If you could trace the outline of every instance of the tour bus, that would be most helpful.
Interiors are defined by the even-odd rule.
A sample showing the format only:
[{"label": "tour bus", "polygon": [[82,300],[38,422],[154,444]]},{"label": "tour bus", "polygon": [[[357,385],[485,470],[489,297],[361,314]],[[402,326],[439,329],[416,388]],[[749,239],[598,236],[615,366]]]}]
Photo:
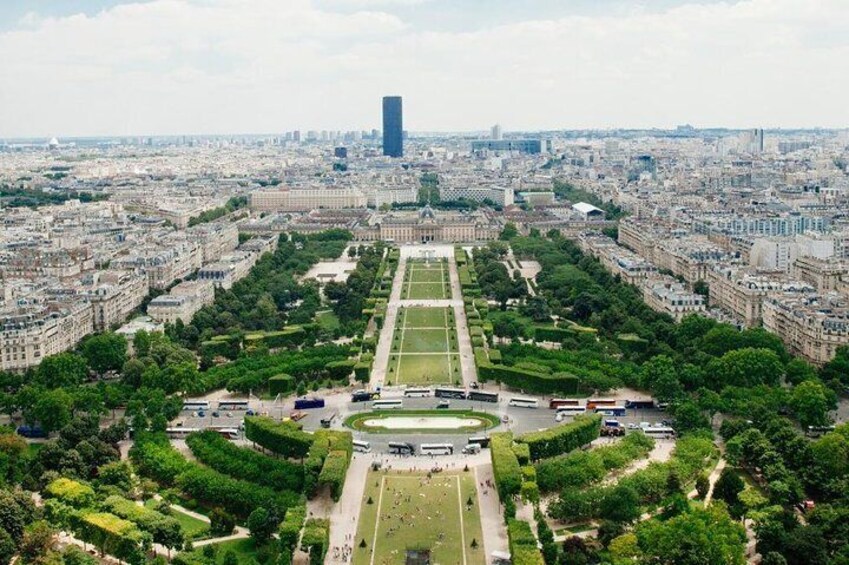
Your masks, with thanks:
[{"label": "tour bus", "polygon": [[497,403],[499,399],[498,393],[479,391],[481,390],[473,390],[469,392],[468,397],[469,400]]},{"label": "tour bus", "polygon": [[652,426],[650,427],[641,428],[644,434],[650,437],[657,438],[670,438],[674,437],[675,433],[674,429],[670,427],[662,426]]},{"label": "tour bus", "polygon": [[214,431],[223,437],[230,440],[235,440],[239,439],[239,431],[235,428],[214,428]]},{"label": "tour bus", "polygon": [[570,416],[585,414],[587,409],[583,406],[562,406],[556,409],[557,414],[562,414]]},{"label": "tour bus", "polygon": [[636,409],[650,409],[655,407],[654,399],[636,399],[634,400],[625,400],[625,408]]},{"label": "tour bus", "polygon": [[808,426],[806,433],[809,437],[818,437],[824,434],[835,430],[835,426],[830,425],[828,426]]},{"label": "tour bus", "polygon": [[377,400],[372,404],[372,408],[376,410],[397,409],[403,409],[403,400],[399,399],[380,399],[382,400]]},{"label": "tour bus", "polygon": [[413,444],[406,442],[389,442],[388,445],[389,453],[393,454],[406,455],[415,455],[415,447]]},{"label": "tour bus", "polygon": [[210,409],[210,405],[209,401],[201,400],[185,400],[183,403],[183,410],[192,411],[204,411]]},{"label": "tour bus", "polygon": [[570,399],[557,398],[549,400],[549,409],[558,409],[562,407],[571,406],[580,406],[580,401],[577,399]]},{"label": "tour bus", "polygon": [[321,398],[313,397],[303,397],[295,400],[295,404],[294,408],[297,410],[311,409],[318,408],[323,408],[325,405],[325,400]]},{"label": "tour bus", "polygon": [[592,410],[599,407],[613,406],[617,406],[619,401],[615,399],[610,399],[601,398],[597,399],[588,399],[586,405],[587,410]]},{"label": "tour bus", "polygon": [[176,439],[181,439],[187,437],[190,433],[203,431],[199,428],[181,427],[167,427],[166,430],[166,434],[169,438]]},{"label": "tour bus", "polygon": [[595,408],[595,413],[600,414],[607,416],[626,416],[626,408],[623,406],[600,406]]},{"label": "tour bus", "polygon": [[439,443],[437,444],[420,444],[420,451],[422,455],[452,455],[454,451],[454,448],[452,444]]},{"label": "tour bus", "polygon": [[442,398],[466,399],[467,395],[465,390],[461,389],[446,387],[437,387],[434,392],[434,396]]},{"label": "tour bus", "polygon": [[427,388],[407,388],[404,392],[404,396],[409,398],[416,397],[431,397],[432,393],[431,389]]},{"label": "tour bus", "polygon": [[361,453],[371,453],[371,446],[369,442],[355,439],[352,443],[353,447],[353,451]]},{"label": "tour bus", "polygon": [[468,444],[477,444],[484,448],[488,447],[490,442],[490,438],[483,436],[477,436],[468,438]]},{"label": "tour bus", "polygon": [[17,434],[23,437],[30,438],[47,438],[48,435],[41,427],[35,426],[22,425],[17,428]]},{"label": "tour bus", "polygon": [[249,407],[249,401],[245,400],[219,400],[218,403],[218,409],[224,411],[247,411]]},{"label": "tour bus", "polygon": [[363,390],[353,391],[351,401],[352,403],[370,401],[379,398],[379,393]]},{"label": "tour bus", "polygon": [[520,397],[514,397],[509,400],[509,406],[513,406],[527,408],[539,408],[539,402],[537,399]]}]

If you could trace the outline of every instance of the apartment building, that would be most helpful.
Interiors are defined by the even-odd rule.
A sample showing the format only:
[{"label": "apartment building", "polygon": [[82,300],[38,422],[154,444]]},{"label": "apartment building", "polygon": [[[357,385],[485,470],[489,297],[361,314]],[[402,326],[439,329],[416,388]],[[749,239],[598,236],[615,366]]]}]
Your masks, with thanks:
[{"label": "apartment building", "polygon": [[849,303],[845,295],[833,294],[797,294],[770,297],[763,303],[763,322],[764,328],[780,337],[790,352],[800,356],[815,365],[823,365],[833,358],[838,347],[849,344]]},{"label": "apartment building", "polygon": [[760,327],[763,321],[763,303],[769,296],[779,294],[808,293],[815,291],[815,287],[787,276],[783,271],[764,271],[748,267],[717,265],[708,272],[707,280],[710,290],[710,304],[728,312],[744,326],[749,328]]},{"label": "apartment building", "polygon": [[680,283],[669,277],[661,277],[653,279],[647,279],[641,286],[645,302],[656,311],[668,314],[678,322],[687,315],[698,313],[704,313],[706,309],[704,297],[698,294],[689,291]]},{"label": "apartment building", "polygon": [[229,222],[211,222],[194,226],[186,230],[187,239],[197,242],[201,249],[201,259],[203,263],[207,263],[218,260],[223,255],[235,249],[239,245],[238,229],[235,223]]},{"label": "apartment building", "polygon": [[35,303],[10,310],[0,314],[0,369],[7,371],[20,371],[39,364],[44,357],[61,353],[73,347],[94,330],[92,309],[87,303],[70,301],[66,303],[59,302]]},{"label": "apartment building", "polygon": [[795,277],[811,284],[821,293],[825,293],[833,291],[837,288],[841,278],[849,273],[849,264],[837,259],[822,259],[811,256],[807,257],[797,257],[793,262],[790,269],[791,274]]},{"label": "apartment building", "polygon": [[368,206],[368,197],[360,189],[323,187],[311,188],[292,188],[285,187],[272,190],[261,190],[250,193],[250,207],[255,210],[264,211],[308,210],[325,208],[331,209],[359,208]]},{"label": "apartment building", "polygon": [[172,288],[168,295],[164,295],[154,298],[148,306],[147,313],[153,320],[165,324],[174,324],[179,320],[186,324],[190,323],[195,313],[205,306],[214,303],[214,288],[213,283],[207,280],[184,281]]},{"label": "apartment building", "polygon": [[92,284],[81,291],[81,297],[91,305],[93,317],[93,326],[96,331],[106,330],[115,325],[123,323],[132,312],[140,306],[149,292],[149,279],[145,273],[137,271],[124,271],[110,270],[95,272],[93,276]]},{"label": "apartment building", "polygon": [[230,289],[239,280],[245,277],[256,262],[258,258],[258,254],[250,252],[243,252],[238,250],[230,254],[223,256],[220,261],[214,262],[206,265],[199,269],[197,277],[198,281],[207,281],[218,287],[225,289]]},{"label": "apartment building", "polygon": [[514,189],[508,186],[489,186],[480,184],[476,185],[471,182],[440,187],[440,198],[443,200],[457,200],[464,199],[476,202],[490,201],[499,206],[508,206],[514,204]]}]

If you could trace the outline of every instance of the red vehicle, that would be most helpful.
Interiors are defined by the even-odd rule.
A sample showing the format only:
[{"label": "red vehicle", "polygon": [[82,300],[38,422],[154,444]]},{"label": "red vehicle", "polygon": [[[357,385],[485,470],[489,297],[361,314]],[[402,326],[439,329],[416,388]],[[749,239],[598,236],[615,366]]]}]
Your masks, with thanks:
[{"label": "red vehicle", "polygon": [[597,408],[604,407],[611,407],[619,405],[619,401],[615,399],[589,399],[586,406],[587,410],[591,411]]},{"label": "red vehicle", "polygon": [[549,401],[549,409],[556,409],[565,406],[580,406],[580,401],[577,399],[570,399],[554,398]]}]

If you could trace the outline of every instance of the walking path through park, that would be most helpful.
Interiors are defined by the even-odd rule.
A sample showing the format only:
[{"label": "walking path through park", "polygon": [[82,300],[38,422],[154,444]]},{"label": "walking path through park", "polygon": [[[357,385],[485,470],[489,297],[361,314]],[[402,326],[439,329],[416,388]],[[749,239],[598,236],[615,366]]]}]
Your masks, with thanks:
[{"label": "walking path through park", "polygon": [[401,300],[401,292],[407,261],[406,257],[402,256],[399,261],[395,274],[387,306],[387,310],[375,353],[375,358],[370,380],[370,385],[373,390],[383,386],[388,368],[392,342],[392,335],[394,331],[399,307]]},{"label": "walking path through park", "polygon": [[[360,541],[355,539],[362,500],[364,495],[366,478],[373,458],[367,454],[354,454],[350,465],[348,469],[344,486],[340,500],[331,508],[328,516],[330,520],[330,548],[352,546]],[[325,559],[326,564],[339,565],[348,563],[340,558],[334,558],[333,552],[329,551]]]}]

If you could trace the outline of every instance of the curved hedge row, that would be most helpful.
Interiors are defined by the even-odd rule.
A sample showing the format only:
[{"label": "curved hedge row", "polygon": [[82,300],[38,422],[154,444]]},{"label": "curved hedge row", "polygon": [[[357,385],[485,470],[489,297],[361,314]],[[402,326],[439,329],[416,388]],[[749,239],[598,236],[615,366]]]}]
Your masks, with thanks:
[{"label": "curved hedge row", "polygon": [[490,435],[490,449],[494,476],[498,489],[499,495],[503,501],[520,492],[522,481],[521,467],[513,448],[513,438],[511,432],[498,432]]},{"label": "curved hedge row", "polygon": [[271,451],[287,458],[302,458],[307,455],[313,442],[313,436],[302,431],[294,422],[279,422],[267,417],[245,417],[245,434],[246,438]]},{"label": "curved hedge row", "polygon": [[544,565],[544,561],[542,555],[537,546],[537,540],[532,531],[529,523],[518,519],[509,519],[507,526],[510,553],[512,565]]},{"label": "curved hedge row", "polygon": [[113,495],[106,498],[102,505],[104,509],[120,518],[133,522],[139,529],[152,535],[153,541],[166,547],[175,548],[181,547],[184,541],[184,537],[180,523],[177,519],[141,505],[117,495]]},{"label": "curved hedge row", "polygon": [[516,441],[527,444],[530,450],[531,459],[535,461],[540,459],[553,457],[587,445],[599,436],[600,431],[601,415],[596,414],[590,416],[576,417],[573,422],[542,431],[530,433],[520,437]]},{"label": "curved hedge row", "polygon": [[484,381],[494,380],[517,390],[523,390],[528,393],[545,394],[560,394],[567,395],[577,393],[580,380],[574,375],[559,373],[551,375],[502,365],[495,365],[490,362],[477,365],[479,380]]},{"label": "curved hedge row", "polygon": [[278,490],[301,491],[304,483],[304,475],[303,466],[281,459],[274,459],[247,448],[237,446],[215,432],[210,430],[190,434],[186,441],[194,456],[202,463],[219,472]]}]

